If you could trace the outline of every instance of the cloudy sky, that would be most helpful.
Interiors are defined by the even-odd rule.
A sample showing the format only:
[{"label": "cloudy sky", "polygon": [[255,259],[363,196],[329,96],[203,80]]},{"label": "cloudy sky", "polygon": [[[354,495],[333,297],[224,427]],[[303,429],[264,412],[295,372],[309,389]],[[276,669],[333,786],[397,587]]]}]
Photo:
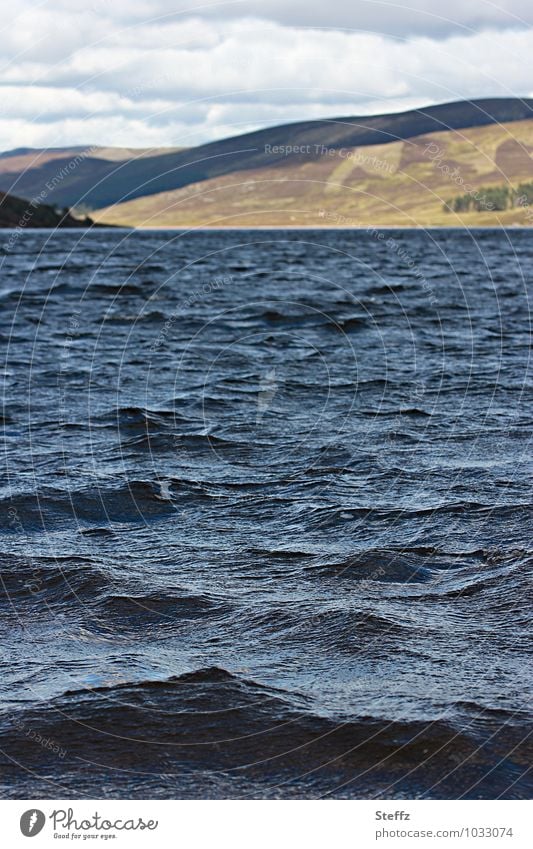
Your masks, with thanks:
[{"label": "cloudy sky", "polygon": [[203,3],[196,0],[16,0],[0,0],[2,38],[0,42],[0,151],[23,146],[59,146],[75,144],[142,146],[187,146],[268,125],[316,117],[350,115],[392,111],[468,97],[499,96],[533,97],[533,3],[529,0],[407,0],[403,3],[374,0],[239,0]]}]

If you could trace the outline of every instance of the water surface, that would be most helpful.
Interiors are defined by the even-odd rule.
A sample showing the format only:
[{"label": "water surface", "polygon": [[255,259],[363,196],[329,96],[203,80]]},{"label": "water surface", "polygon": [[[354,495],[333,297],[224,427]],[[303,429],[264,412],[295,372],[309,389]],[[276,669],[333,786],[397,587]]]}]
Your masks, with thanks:
[{"label": "water surface", "polygon": [[528,597],[532,562],[530,308],[533,243],[526,231],[306,231],[24,233],[0,258],[0,284],[5,450],[1,511],[1,792],[4,797],[277,798],[518,798],[529,795]]}]

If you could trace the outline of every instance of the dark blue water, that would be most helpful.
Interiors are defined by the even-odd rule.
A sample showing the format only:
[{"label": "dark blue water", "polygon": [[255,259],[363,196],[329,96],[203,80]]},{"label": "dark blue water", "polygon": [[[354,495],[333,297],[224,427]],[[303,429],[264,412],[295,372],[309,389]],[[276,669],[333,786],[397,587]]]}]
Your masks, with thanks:
[{"label": "dark blue water", "polygon": [[533,243],[529,232],[364,232],[310,231],[25,233],[0,255],[1,317],[5,453],[1,505],[1,794],[5,797],[518,798],[530,794],[528,623],[532,554],[530,313]]}]

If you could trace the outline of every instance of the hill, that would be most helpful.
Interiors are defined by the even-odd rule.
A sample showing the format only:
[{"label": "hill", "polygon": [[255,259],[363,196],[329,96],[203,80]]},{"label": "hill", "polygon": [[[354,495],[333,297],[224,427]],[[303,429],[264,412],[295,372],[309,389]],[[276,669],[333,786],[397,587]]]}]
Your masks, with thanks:
[{"label": "hill", "polygon": [[126,162],[140,160],[144,158],[156,158],[163,153],[167,155],[177,152],[179,148],[121,148],[88,146],[41,149],[20,148],[0,154],[0,191],[29,199],[37,198],[45,189],[48,200],[55,205],[72,207],[79,206],[84,210],[89,210],[90,204],[84,197],[88,187],[94,188]]},{"label": "hill", "polygon": [[[294,176],[301,168],[315,170],[319,180],[327,158],[332,162],[346,149],[390,146],[414,138],[446,131],[487,127],[533,119],[533,101],[503,98],[450,103],[407,112],[373,116],[345,117],[290,124],[266,129],[184,150],[128,151],[110,153],[109,149],[93,148],[58,149],[54,151],[16,151],[0,158],[0,190],[12,192],[30,198],[38,195],[45,185],[54,204],[92,210],[175,191],[209,181],[228,178],[239,173],[238,185],[246,178],[255,181],[268,170],[268,181],[275,175],[294,181]],[[285,190],[277,186],[283,196]]]},{"label": "hill", "polygon": [[92,219],[87,217],[83,219],[74,217],[68,209],[60,213],[50,205],[31,203],[26,200],[0,192],[0,228],[72,228],[88,227],[94,225]]},{"label": "hill", "polygon": [[[533,217],[528,208],[509,205],[500,210],[490,199],[498,195],[491,187],[514,189],[533,180],[533,119],[435,133],[380,145],[349,147],[327,151],[319,158],[286,155],[283,161],[271,166],[246,170],[192,184],[182,189],[138,198],[94,213],[97,221],[132,226],[325,226],[467,226],[532,225]],[[456,198],[466,194],[471,204],[459,203]]]}]

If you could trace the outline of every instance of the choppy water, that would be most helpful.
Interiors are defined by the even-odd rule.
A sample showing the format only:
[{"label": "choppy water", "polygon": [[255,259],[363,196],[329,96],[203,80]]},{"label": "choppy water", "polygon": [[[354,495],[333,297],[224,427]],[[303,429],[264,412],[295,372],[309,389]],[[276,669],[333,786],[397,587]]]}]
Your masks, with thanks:
[{"label": "choppy water", "polygon": [[99,231],[90,233],[25,233],[0,256],[0,282],[5,451],[1,504],[1,795],[15,797],[435,797],[523,797],[529,793],[528,616],[532,554],[530,308],[533,244],[530,232],[430,232],[265,231],[193,233]]}]

